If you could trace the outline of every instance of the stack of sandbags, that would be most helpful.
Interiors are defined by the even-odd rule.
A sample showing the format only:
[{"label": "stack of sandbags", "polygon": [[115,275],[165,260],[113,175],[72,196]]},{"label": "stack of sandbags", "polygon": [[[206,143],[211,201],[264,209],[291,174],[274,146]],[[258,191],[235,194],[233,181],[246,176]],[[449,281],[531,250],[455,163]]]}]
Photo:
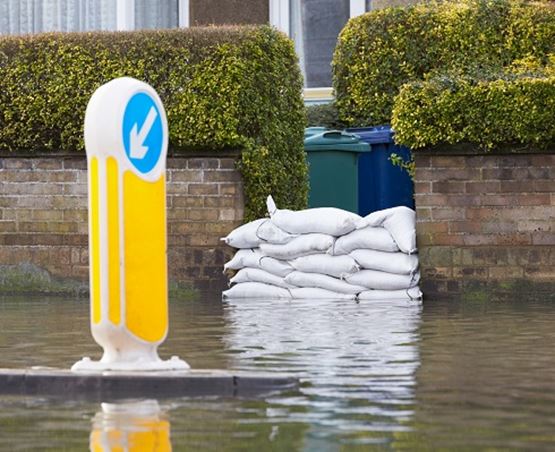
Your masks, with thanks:
[{"label": "stack of sandbags", "polygon": [[401,206],[375,212],[370,214],[359,221],[356,230],[336,240],[332,253],[336,255],[346,254],[354,258],[360,266],[360,271],[345,278],[349,283],[364,285],[368,289],[356,295],[359,300],[393,299],[419,299],[422,295],[417,285],[420,278],[418,270],[419,265],[416,245],[415,212],[407,207]]},{"label": "stack of sandbags", "polygon": [[223,239],[229,245],[240,250],[225,265],[223,270],[236,272],[230,280],[231,288],[223,293],[224,298],[301,298],[378,300],[383,299],[419,299],[421,294],[417,286],[419,279],[415,240],[415,218],[413,210],[403,207],[393,208],[373,213],[364,218],[350,212],[335,208],[318,208],[296,211],[278,209],[270,196],[267,203],[270,217],[253,221],[236,229]]}]

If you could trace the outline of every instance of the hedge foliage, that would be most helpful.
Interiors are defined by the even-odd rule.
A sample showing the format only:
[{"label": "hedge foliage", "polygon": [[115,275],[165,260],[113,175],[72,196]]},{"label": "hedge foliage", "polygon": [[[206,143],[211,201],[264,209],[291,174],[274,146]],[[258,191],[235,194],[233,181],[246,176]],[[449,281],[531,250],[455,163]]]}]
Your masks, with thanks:
[{"label": "hedge foliage", "polygon": [[321,126],[333,129],[342,129],[348,126],[339,119],[339,114],[336,106],[334,102],[323,104],[310,105],[306,107],[307,112],[308,126]]},{"label": "hedge foliage", "polygon": [[82,152],[84,112],[90,96],[101,85],[116,77],[131,76],[151,84],[160,94],[168,115],[170,149],[177,153],[195,150],[213,151],[216,156],[219,150],[234,148],[243,150],[239,166],[244,178],[247,219],[263,216],[265,197],[271,192],[279,206],[296,209],[305,207],[307,202],[307,171],[303,148],[303,135],[306,118],[302,98],[302,80],[292,42],[280,33],[268,26],[255,27],[220,27],[132,32],[53,34],[0,38],[0,150],[11,152]]},{"label": "hedge foliage", "polygon": [[396,99],[393,111],[392,125],[396,131],[396,141],[413,149],[445,144],[468,143],[478,144],[485,151],[506,144],[516,148],[529,146],[538,149],[555,146],[555,64],[546,67],[514,65],[500,72],[450,73],[429,76],[426,80],[404,85]]},{"label": "hedge foliage", "polygon": [[506,67],[515,60],[530,56],[537,58],[545,63],[549,54],[555,51],[555,8],[546,1],[529,2],[522,0],[457,0],[453,1],[423,3],[406,8],[392,8],[373,11],[350,20],[340,35],[333,60],[334,76],[334,85],[340,118],[353,126],[386,123],[390,122],[395,97],[404,83],[422,80],[426,74],[439,69],[450,69],[474,67]]}]

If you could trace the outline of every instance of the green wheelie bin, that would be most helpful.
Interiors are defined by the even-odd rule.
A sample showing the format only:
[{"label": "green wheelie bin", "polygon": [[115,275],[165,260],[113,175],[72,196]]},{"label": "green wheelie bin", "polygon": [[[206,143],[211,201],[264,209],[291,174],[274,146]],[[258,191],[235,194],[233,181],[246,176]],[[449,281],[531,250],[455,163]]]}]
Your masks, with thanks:
[{"label": "green wheelie bin", "polygon": [[335,207],[357,213],[359,208],[359,156],[363,153],[371,152],[371,146],[352,134],[334,130],[328,130],[322,131],[322,128],[308,128],[305,132],[304,146],[309,167],[309,207]]}]

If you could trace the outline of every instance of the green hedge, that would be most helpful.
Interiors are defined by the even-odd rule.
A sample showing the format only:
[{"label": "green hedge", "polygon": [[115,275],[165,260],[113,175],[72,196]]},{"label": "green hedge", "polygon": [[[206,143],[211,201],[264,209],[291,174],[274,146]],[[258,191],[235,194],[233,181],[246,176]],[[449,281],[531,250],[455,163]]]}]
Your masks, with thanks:
[{"label": "green hedge", "polygon": [[487,150],[500,146],[546,148],[555,146],[555,70],[546,70],[544,74],[533,72],[516,73],[504,72],[494,74],[446,74],[429,77],[426,81],[414,82],[403,86],[396,100],[393,112],[392,125],[396,132],[396,141],[413,149],[438,145],[462,143],[471,143]]},{"label": "green hedge", "polygon": [[340,118],[352,126],[386,123],[390,122],[395,97],[404,83],[423,79],[426,74],[437,69],[496,66],[503,67],[518,59],[531,55],[545,61],[548,54],[555,51],[555,8],[547,2],[529,2],[518,0],[459,0],[461,1],[429,2],[406,8],[392,8],[374,11],[350,20],[340,34],[333,61],[334,77],[334,86]]},{"label": "green hedge", "polygon": [[[426,81],[418,81],[403,85],[395,101],[391,122],[396,132],[396,143],[415,149],[462,142],[476,144],[487,150],[499,145],[520,148],[530,145],[537,150],[555,147],[555,56],[552,65],[542,68],[537,60],[519,62],[507,70],[450,71],[426,77]],[[347,127],[339,118],[335,103],[307,106],[308,126],[324,126],[331,129],[342,129]],[[410,173],[413,169],[401,160],[395,158],[394,163],[407,169]]]},{"label": "green hedge", "polygon": [[306,107],[307,112],[308,126],[321,126],[333,129],[343,129],[347,125],[340,120],[337,108],[334,102],[330,102],[332,103],[312,105]]},{"label": "green hedge", "polygon": [[86,105],[94,90],[114,77],[131,76],[151,84],[160,94],[168,115],[170,148],[175,152],[202,150],[216,153],[220,150],[234,148],[243,150],[239,168],[244,177],[247,219],[264,215],[264,199],[271,192],[279,206],[298,209],[305,207],[307,202],[307,171],[303,148],[303,134],[306,118],[302,98],[302,80],[292,42],[280,33],[268,26],[255,27],[230,27],[114,33],[45,34],[33,36],[0,38],[0,151],[24,153],[53,152],[82,152],[84,147],[82,129]]}]

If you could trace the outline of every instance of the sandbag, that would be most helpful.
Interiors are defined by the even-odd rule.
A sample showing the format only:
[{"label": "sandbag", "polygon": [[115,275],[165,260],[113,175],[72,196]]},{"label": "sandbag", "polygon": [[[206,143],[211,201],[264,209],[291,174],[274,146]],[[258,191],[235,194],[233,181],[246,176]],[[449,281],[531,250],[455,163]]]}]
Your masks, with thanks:
[{"label": "sandbag", "polygon": [[353,251],[349,254],[359,264],[362,269],[368,269],[381,271],[390,273],[403,274],[407,274],[414,273],[418,267],[418,255],[414,254],[410,255],[400,252],[394,253],[372,250],[361,249]]},{"label": "sandbag", "polygon": [[288,290],[284,288],[256,282],[247,282],[238,284],[223,292],[222,295],[223,299],[249,298],[266,299],[290,299],[291,296]]},{"label": "sandbag", "polygon": [[283,261],[263,255],[259,249],[256,249],[241,249],[237,251],[233,258],[224,265],[224,272],[229,269],[235,270],[239,270],[246,267],[259,268],[275,275],[283,277],[295,269],[285,261]]},{"label": "sandbag", "polygon": [[235,248],[241,249],[250,248],[256,248],[262,243],[268,242],[269,243],[283,244],[288,242],[297,236],[284,231],[277,226],[268,218],[262,218],[245,224],[233,230],[225,237],[220,240]]},{"label": "sandbag", "polygon": [[260,245],[260,249],[263,254],[278,259],[287,260],[291,260],[301,256],[313,254],[326,253],[332,246],[334,241],[334,237],[325,234],[315,233],[313,234],[305,234],[297,237],[285,244],[274,244],[264,243]]},{"label": "sandbag", "polygon": [[301,287],[307,287],[320,288],[336,292],[343,293],[356,294],[366,289],[365,286],[358,285],[349,283],[327,275],[312,273],[306,273],[298,271],[294,271],[284,278],[286,283]]},{"label": "sandbag", "polygon": [[375,301],[384,300],[414,300],[414,301],[422,299],[422,293],[418,286],[407,289],[397,290],[370,290],[364,291],[358,294],[357,299],[360,300],[377,300]]},{"label": "sandbag", "polygon": [[[345,281],[351,284],[365,287],[369,289],[390,290],[395,290],[406,289],[417,286],[420,278],[419,272],[412,275],[404,275],[388,273],[374,270],[360,270],[359,272],[346,276]],[[289,275],[295,274],[294,272]]]},{"label": "sandbag", "polygon": [[258,261],[262,255],[258,249],[239,249],[235,254],[229,261],[224,264],[224,272],[229,269],[234,270],[239,270],[245,267],[258,267]]},{"label": "sandbag", "polygon": [[257,268],[247,268],[240,269],[234,277],[229,280],[230,284],[242,283],[251,282],[257,282],[266,284],[270,284],[276,286],[286,288],[295,287],[287,283],[286,283],[282,277],[272,274],[264,270]]},{"label": "sandbag", "polygon": [[404,206],[400,206],[374,212],[363,218],[357,224],[357,229],[365,228],[369,226],[376,227],[382,226],[390,233],[401,251],[410,254],[416,251],[416,215],[414,210]]},{"label": "sandbag", "polygon": [[265,222],[269,219],[262,218],[245,224],[233,230],[225,237],[220,239],[230,246],[238,249],[253,248],[257,247],[264,241],[258,237],[256,233],[257,229]]},{"label": "sandbag", "polygon": [[261,241],[270,243],[279,244],[283,244],[287,243],[297,236],[284,231],[274,224],[270,219],[266,219],[266,221],[262,222],[258,227],[256,233],[257,236]]},{"label": "sandbag", "polygon": [[331,300],[356,300],[356,295],[354,294],[341,293],[319,288],[307,287],[305,288],[294,288],[289,290],[293,299],[308,299]]},{"label": "sandbag", "polygon": [[290,261],[290,265],[296,270],[309,273],[319,273],[337,277],[339,278],[347,274],[353,273],[359,270],[360,268],[355,259],[349,256],[334,256],[327,254],[313,254],[315,255],[302,256]]},{"label": "sandbag", "polygon": [[300,234],[317,233],[328,234],[334,236],[340,236],[348,233],[354,230],[358,221],[363,219],[358,215],[338,208],[328,207],[314,208],[297,211],[285,209],[277,209],[272,197],[268,195],[267,202],[267,208],[273,223],[283,230],[292,234]]},{"label": "sandbag", "polygon": [[396,252],[400,250],[390,233],[385,228],[368,226],[351,232],[344,236],[337,238],[334,244],[332,251],[332,255],[340,255],[347,254],[356,249],[371,249],[388,252]]},{"label": "sandbag", "polygon": [[267,256],[262,256],[259,261],[259,265],[261,269],[278,276],[283,277],[295,270],[294,268],[285,261],[280,260]]}]

